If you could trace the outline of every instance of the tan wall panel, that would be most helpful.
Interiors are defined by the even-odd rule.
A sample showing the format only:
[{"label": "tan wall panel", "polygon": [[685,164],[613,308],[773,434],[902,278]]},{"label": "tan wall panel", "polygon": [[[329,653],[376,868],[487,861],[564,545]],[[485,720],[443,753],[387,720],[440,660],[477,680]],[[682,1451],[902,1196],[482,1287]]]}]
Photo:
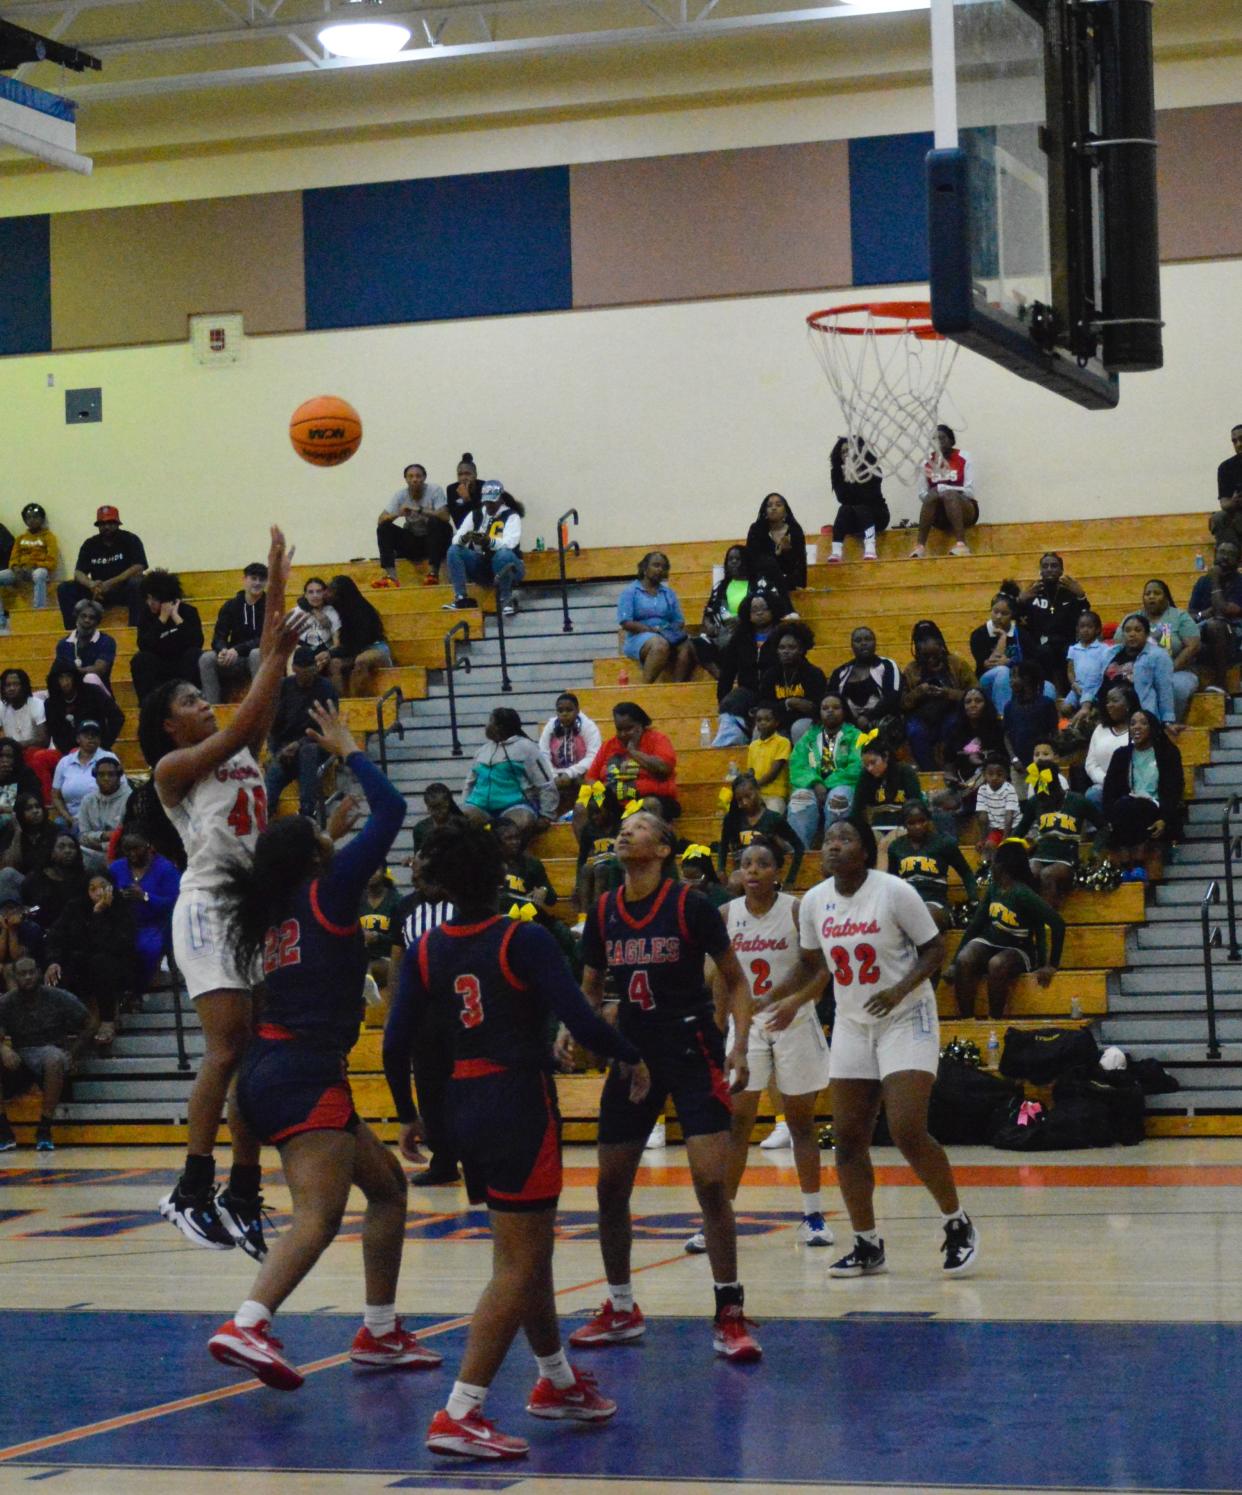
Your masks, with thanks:
[{"label": "tan wall panel", "polygon": [[851,269],[847,143],[832,141],[579,165],[571,170],[571,221],[575,307],[679,300],[849,285]]},{"label": "tan wall panel", "polygon": [[301,330],[306,326],[301,193],[290,192],[62,214],[51,219],[52,343],[56,350],[182,341],[188,336],[187,316],[199,312],[242,311],[247,333]]},{"label": "tan wall panel", "polygon": [[1197,108],[1162,110],[1157,115],[1160,256],[1165,261],[1242,256],[1242,216],[1236,209],[1236,190],[1232,183],[1242,151],[1242,104],[1226,104]]}]

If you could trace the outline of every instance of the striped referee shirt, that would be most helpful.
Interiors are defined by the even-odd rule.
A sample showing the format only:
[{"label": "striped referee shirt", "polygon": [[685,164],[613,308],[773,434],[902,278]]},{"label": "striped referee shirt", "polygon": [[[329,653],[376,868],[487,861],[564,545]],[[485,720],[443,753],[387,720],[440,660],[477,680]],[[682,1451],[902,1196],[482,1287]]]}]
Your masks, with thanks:
[{"label": "striped referee shirt", "polygon": [[407,913],[401,925],[401,935],[403,944],[407,949],[420,937],[450,919],[454,913],[454,905],[448,900],[429,901],[425,900],[416,903]]}]

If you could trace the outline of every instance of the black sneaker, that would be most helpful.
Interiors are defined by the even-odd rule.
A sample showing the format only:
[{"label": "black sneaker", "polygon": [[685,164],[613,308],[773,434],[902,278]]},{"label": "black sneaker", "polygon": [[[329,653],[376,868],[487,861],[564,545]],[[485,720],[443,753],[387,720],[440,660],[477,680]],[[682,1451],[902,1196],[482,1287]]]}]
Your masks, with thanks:
[{"label": "black sneaker", "polygon": [[949,1221],[944,1227],[944,1241],[941,1250],[945,1258],[943,1272],[952,1275],[964,1275],[972,1271],[977,1263],[979,1243],[978,1233],[968,1217]]},{"label": "black sneaker", "polygon": [[874,1246],[856,1235],[850,1252],[829,1266],[828,1275],[832,1277],[845,1278],[883,1274],[887,1272],[887,1267],[883,1240]]},{"label": "black sneaker", "polygon": [[480,604],[472,597],[455,597],[449,602],[442,604],[441,610],[461,610],[476,609]]},{"label": "black sneaker", "polygon": [[262,1261],[269,1252],[263,1233],[263,1202],[261,1194],[248,1199],[235,1196],[226,1185],[216,1192],[215,1203],[220,1220],[236,1245],[255,1260]]},{"label": "black sneaker", "polygon": [[455,1167],[446,1168],[433,1166],[411,1175],[410,1180],[411,1185],[431,1187],[450,1185],[458,1182],[460,1178],[460,1171]]},{"label": "black sneaker", "polygon": [[15,1150],[17,1146],[16,1136],[7,1118],[0,1118],[0,1153]]},{"label": "black sneaker", "polygon": [[38,1124],[36,1130],[35,1149],[39,1152],[51,1152],[55,1150],[55,1145],[52,1134],[52,1126],[50,1120],[42,1119]]},{"label": "black sneaker", "polygon": [[216,1250],[229,1250],[234,1248],[235,1240],[221,1220],[215,1201],[214,1191],[210,1188],[198,1195],[187,1194],[179,1181],[173,1191],[159,1202],[159,1211],[162,1217],[168,1220],[189,1240],[197,1245]]}]

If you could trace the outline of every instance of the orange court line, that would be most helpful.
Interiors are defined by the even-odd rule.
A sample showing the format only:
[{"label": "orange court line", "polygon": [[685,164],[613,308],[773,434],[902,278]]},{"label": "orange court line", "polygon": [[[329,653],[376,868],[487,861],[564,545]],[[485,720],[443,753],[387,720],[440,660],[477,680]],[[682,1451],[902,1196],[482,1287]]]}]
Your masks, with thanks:
[{"label": "orange court line", "polygon": [[[1136,1165],[1116,1164],[1046,1165],[1034,1163],[1009,1165],[954,1165],[956,1182],[972,1188],[1066,1188],[1231,1187],[1242,1185],[1242,1165]],[[683,1165],[639,1167],[636,1185],[650,1187],[689,1187],[692,1181],[689,1169]],[[792,1161],[786,1167],[766,1166],[747,1168],[742,1185],[787,1184],[796,1175]],[[885,1186],[922,1186],[911,1170],[903,1165],[883,1165],[875,1167],[876,1182]],[[597,1180],[597,1170],[592,1167],[569,1167],[564,1170],[564,1186],[592,1186]],[[836,1182],[836,1170],[825,1162],[822,1172],[825,1186]]]}]

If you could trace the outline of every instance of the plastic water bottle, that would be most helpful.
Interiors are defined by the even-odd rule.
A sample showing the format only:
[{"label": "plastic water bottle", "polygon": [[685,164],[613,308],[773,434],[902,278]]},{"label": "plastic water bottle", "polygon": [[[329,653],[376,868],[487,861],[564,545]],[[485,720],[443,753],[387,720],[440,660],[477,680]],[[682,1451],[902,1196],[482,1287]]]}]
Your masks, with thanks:
[{"label": "plastic water bottle", "polygon": [[713,737],[712,726],[709,718],[702,718],[700,726],[700,743],[702,747],[710,747]]},{"label": "plastic water bottle", "polygon": [[734,760],[730,760],[727,765],[725,777],[727,782],[731,783],[738,777],[739,769],[737,762]]},{"label": "plastic water bottle", "polygon": [[1070,1006],[1070,1017],[1075,1020],[1082,1019],[1083,1015],[1083,1010],[1081,1002],[1078,996],[1074,995],[1071,999]]},{"label": "plastic water bottle", "polygon": [[545,542],[542,536],[541,536],[536,539],[535,550],[542,553],[546,548]]},{"label": "plastic water bottle", "polygon": [[1000,1046],[997,1032],[994,1028],[989,1031],[986,1053],[988,1071],[998,1071],[1000,1058]]},{"label": "plastic water bottle", "polygon": [[1203,572],[1205,569],[1205,559],[1202,552],[1196,552],[1194,559],[1194,567],[1197,572]]}]

